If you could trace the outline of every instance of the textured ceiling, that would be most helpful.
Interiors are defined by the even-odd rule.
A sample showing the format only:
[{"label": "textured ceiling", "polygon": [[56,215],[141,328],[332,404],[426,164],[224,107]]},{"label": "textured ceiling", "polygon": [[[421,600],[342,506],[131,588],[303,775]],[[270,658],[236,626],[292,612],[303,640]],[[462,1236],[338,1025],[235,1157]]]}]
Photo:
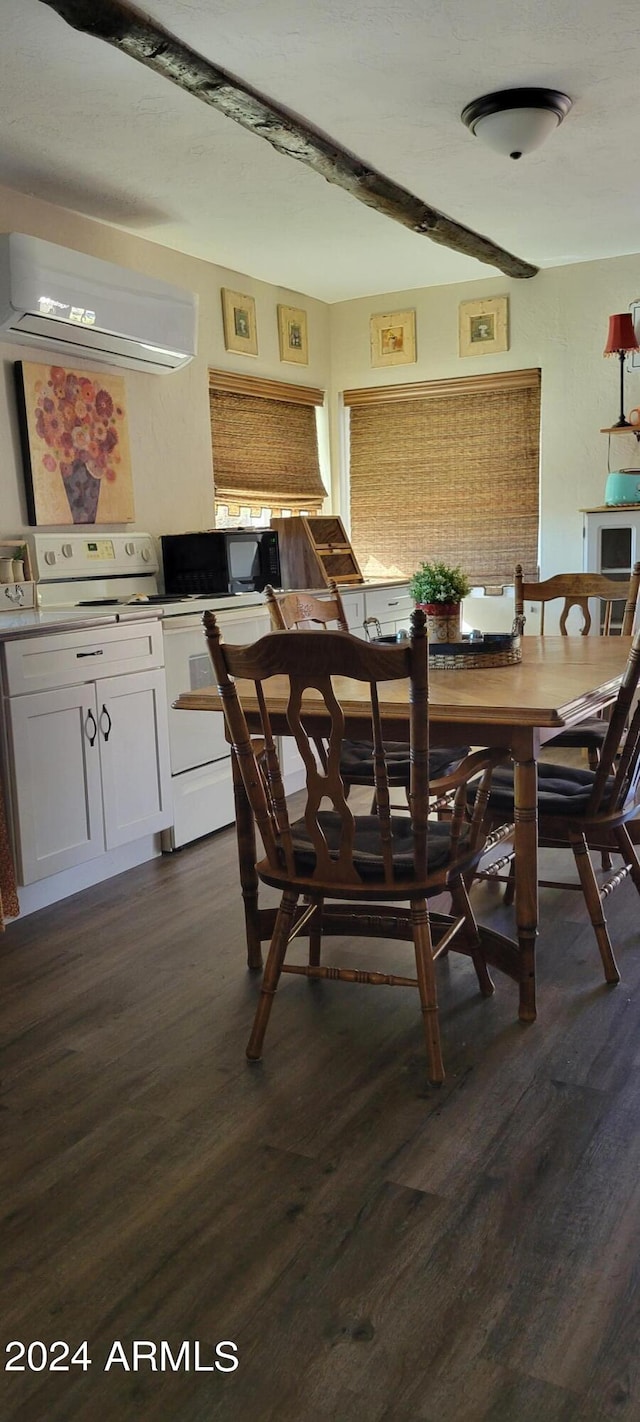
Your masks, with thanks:
[{"label": "textured ceiling", "polygon": [[[193,49],[299,115],[422,199],[528,261],[543,267],[640,251],[640,189],[636,138],[640,131],[640,11],[633,0],[426,0],[267,0],[145,0],[145,11]],[[347,194],[105,43],[74,31],[40,0],[3,0],[0,182],[213,262],[327,301],[488,276],[495,270],[437,245],[366,208]],[[560,128],[539,151],[515,164],[488,149],[470,135],[458,118],[465,103],[486,91],[522,84],[560,88],[573,97],[574,107]]]}]

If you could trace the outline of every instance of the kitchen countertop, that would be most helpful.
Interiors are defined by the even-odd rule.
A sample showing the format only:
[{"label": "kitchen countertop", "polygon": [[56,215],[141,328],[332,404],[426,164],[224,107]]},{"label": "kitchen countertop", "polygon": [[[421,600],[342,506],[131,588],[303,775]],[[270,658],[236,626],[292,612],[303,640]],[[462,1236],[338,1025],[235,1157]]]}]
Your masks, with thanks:
[{"label": "kitchen countertop", "polygon": [[113,626],[124,621],[156,619],[162,617],[162,609],[149,604],[122,608],[110,612],[88,615],[76,608],[62,609],[32,609],[0,614],[0,642],[46,633],[82,630],[98,627]]},{"label": "kitchen countertop", "polygon": [[410,577],[366,577],[363,583],[337,583],[341,593],[357,593],[362,590],[367,593],[367,589],[371,591],[377,587],[406,587],[411,581]]},{"label": "kitchen countertop", "polygon": [[[163,617],[163,608],[151,602],[118,606],[112,610],[84,612],[81,608],[38,608],[4,612],[0,610],[0,642],[49,633],[113,626],[123,621],[144,620]],[[212,610],[222,612],[237,610],[251,606],[256,607],[266,605],[261,594],[241,594],[233,597],[212,600]],[[338,584],[342,593],[357,592],[406,586],[409,579],[397,577],[385,579],[372,579],[356,584],[352,583]],[[327,592],[327,588],[313,589],[318,595]]]}]

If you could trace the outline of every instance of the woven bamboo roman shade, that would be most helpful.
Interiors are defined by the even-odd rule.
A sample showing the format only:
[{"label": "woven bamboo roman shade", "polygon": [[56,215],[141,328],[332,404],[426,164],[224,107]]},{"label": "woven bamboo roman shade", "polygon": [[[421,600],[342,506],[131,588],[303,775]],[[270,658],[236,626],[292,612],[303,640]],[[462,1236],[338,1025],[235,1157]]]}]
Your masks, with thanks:
[{"label": "woven bamboo roman shade", "polygon": [[258,511],[264,506],[277,514],[284,508],[294,513],[303,510],[313,513],[320,509],[327,494],[320,476],[315,406],[323,404],[323,392],[312,388],[231,375],[210,371],[211,434],[216,501],[238,510],[242,504]]},{"label": "woven bamboo roman shade", "polygon": [[344,399],[350,410],[351,537],[360,562],[372,555],[387,566],[395,565],[409,576],[427,558],[461,565],[474,584],[512,583],[515,562],[521,562],[529,579],[538,574],[540,371],[530,370],[486,376],[345,392]]}]

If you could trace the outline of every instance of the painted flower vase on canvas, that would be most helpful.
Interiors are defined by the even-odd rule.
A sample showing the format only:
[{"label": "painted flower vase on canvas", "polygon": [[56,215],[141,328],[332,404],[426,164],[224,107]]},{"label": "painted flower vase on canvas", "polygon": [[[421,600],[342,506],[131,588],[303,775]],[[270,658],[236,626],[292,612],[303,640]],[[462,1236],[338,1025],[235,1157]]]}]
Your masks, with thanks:
[{"label": "painted flower vase on canvas", "polygon": [[122,377],[18,361],[15,367],[26,479],[29,522],[38,525],[130,523],[135,518],[125,399],[125,385]]}]

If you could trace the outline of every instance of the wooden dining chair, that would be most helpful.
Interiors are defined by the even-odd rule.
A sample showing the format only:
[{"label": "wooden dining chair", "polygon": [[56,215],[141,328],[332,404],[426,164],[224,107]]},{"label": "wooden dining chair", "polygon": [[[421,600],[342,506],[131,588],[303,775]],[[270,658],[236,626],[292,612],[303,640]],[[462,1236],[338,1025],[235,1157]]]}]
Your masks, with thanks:
[{"label": "wooden dining chair", "polygon": [[[421,1003],[430,1079],[438,1083],[443,1080],[435,969],[436,957],[452,948],[472,957],[482,994],[494,991],[464,882],[483,852],[479,831],[484,815],[492,767],[502,758],[498,752],[473,752],[456,768],[456,813],[447,824],[429,819],[428,662],[424,613],[413,613],[411,639],[394,647],[368,644],[346,632],[271,632],[251,647],[223,644],[214,613],[205,613],[205,629],[230,741],[265,851],[256,869],[260,880],[282,892],[247,1056],[259,1060],[273,999],[282,971],[354,983],[417,986]],[[376,816],[351,813],[342,771],[344,718],[339,683],[341,676],[368,684],[374,755],[374,781],[378,810]],[[321,964],[322,936],[332,922],[329,901],[346,901],[350,908],[332,928],[344,935],[409,939],[414,945],[417,978]],[[379,683],[405,679],[410,711],[410,817],[392,814],[389,792],[393,777],[388,766],[379,701]],[[266,679],[277,676],[283,679],[288,723],[306,767],[306,805],[303,815],[291,823],[267,705]],[[431,896],[449,892],[454,915],[433,943],[427,902]],[[260,706],[261,740],[252,740],[243,708],[243,692],[251,692]],[[310,937],[307,964],[285,963],[290,940],[303,933]],[[466,791],[470,775],[482,775],[471,822],[465,820]],[[311,747],[320,725],[327,744],[326,765],[319,765]],[[304,696],[313,689],[314,707]]]},{"label": "wooden dining chair", "polygon": [[[326,630],[332,625],[345,632],[349,631],[347,617],[339,590],[335,581],[330,581],[327,596],[317,596],[315,592],[303,591],[276,593],[270,585],[265,588],[265,597],[269,610],[272,630]],[[344,740],[340,770],[347,789],[354,785],[374,787],[374,754],[371,742],[365,741]],[[403,787],[408,800],[410,778],[410,763],[409,748],[405,743],[387,742],[385,746],[390,788]],[[430,752],[429,769],[430,780],[434,782],[451,774],[457,765],[469,752],[469,746],[432,748]],[[434,802],[442,814],[449,814],[451,806],[451,793],[435,785]],[[321,741],[317,746],[321,760],[326,755]]]},{"label": "wooden dining chair", "polygon": [[[633,709],[640,676],[640,631],[635,634],[625,670],[609,722],[604,723],[605,737],[596,769],[540,762],[538,769],[538,844],[545,849],[571,848],[580,880],[573,884],[540,879],[541,886],[582,889],[595,932],[607,982],[619,982],[619,973],[603,910],[603,902],[629,875],[640,895],[640,861],[626,825],[640,816],[640,703]],[[495,770],[485,816],[484,830],[487,835],[514,818],[514,773],[512,765]],[[598,882],[591,858],[591,851],[619,853],[624,861],[606,882]],[[468,795],[469,809],[475,811],[476,793],[471,786]]]},{"label": "wooden dining chair", "polygon": [[[541,603],[540,634],[544,636],[545,608],[548,602],[564,599],[559,621],[561,635],[568,635],[567,620],[572,608],[578,608],[582,617],[581,635],[588,635],[593,627],[589,601],[598,600],[600,605],[601,635],[611,635],[617,630],[624,636],[631,636],[633,629],[640,587],[640,562],[636,562],[629,581],[618,581],[595,572],[559,574],[540,582],[524,581],[522,566],[517,564],[515,570],[515,615],[524,615],[524,605],[527,601]],[[554,739],[554,749],[565,747],[582,748],[587,750],[590,769],[595,769],[607,731],[607,719],[591,718],[573,728],[567,729]],[[613,624],[614,606],[624,601],[624,607],[620,628],[615,628]]]}]

